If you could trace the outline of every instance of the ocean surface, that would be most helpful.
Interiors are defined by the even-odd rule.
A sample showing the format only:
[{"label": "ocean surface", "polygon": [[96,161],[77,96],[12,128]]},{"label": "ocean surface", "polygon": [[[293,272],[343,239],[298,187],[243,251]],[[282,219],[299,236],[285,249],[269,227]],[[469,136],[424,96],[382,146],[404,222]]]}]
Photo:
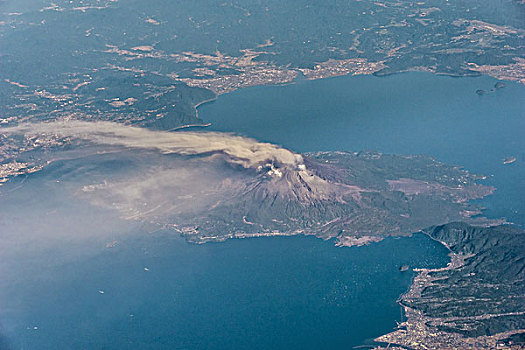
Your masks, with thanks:
[{"label": "ocean surface", "polygon": [[[411,72],[381,77],[369,75],[340,77],[311,81],[301,79],[294,84],[281,86],[261,86],[237,90],[199,108],[199,117],[213,125],[207,130],[227,131],[282,145],[297,152],[345,150],[350,151],[371,150],[396,154],[427,154],[442,162],[463,166],[470,171],[488,176],[486,183],[497,187],[496,193],[482,202],[487,208],[486,215],[493,217],[506,217],[509,221],[525,225],[525,125],[525,85],[514,82],[504,82],[505,88],[494,89],[498,80],[488,77],[462,77],[439,76],[424,72]],[[516,162],[504,165],[504,159],[515,156]],[[481,96],[477,90],[486,91]]]},{"label": "ocean surface", "polygon": [[370,342],[372,338],[389,331],[402,319],[401,309],[396,300],[408,287],[414,275],[412,271],[402,272],[398,269],[404,264],[414,267],[445,265],[448,260],[446,248],[420,234],[410,238],[387,239],[374,245],[357,248],[336,248],[332,243],[311,237],[280,237],[238,240],[200,245],[189,244],[177,236],[166,232],[153,235],[138,235],[124,239],[116,247],[103,249],[92,256],[60,263],[33,264],[26,276],[3,274],[3,283],[15,283],[1,288],[2,328],[5,343],[16,349],[313,349],[347,349]]},{"label": "ocean surface", "polygon": [[[366,247],[336,248],[332,242],[304,236],[246,239],[200,245],[189,244],[172,232],[158,231],[134,222],[122,222],[110,212],[90,206],[73,195],[64,194],[57,170],[45,170],[6,184],[0,206],[3,237],[8,244],[0,248],[0,349],[346,349],[370,343],[372,338],[391,331],[404,315],[396,300],[409,286],[414,275],[412,271],[400,272],[399,267],[443,267],[448,260],[446,248],[418,233],[410,238],[389,238]],[[523,224],[525,191],[524,174],[525,149],[523,105],[525,90],[520,84],[506,83],[506,88],[490,91],[497,81],[490,78],[451,78],[422,73],[408,73],[379,78],[372,76],[345,77],[314,81],[299,81],[292,85],[248,88],[231,93],[199,108],[200,117],[213,124],[209,129],[233,132],[277,143],[298,152],[325,150],[372,150],[404,154],[421,153],[489,175],[488,183],[498,186],[496,194],[483,202],[488,216],[504,216]],[[517,157],[515,164],[503,165],[503,158]],[[475,92],[479,89],[488,90],[482,97]]]}]

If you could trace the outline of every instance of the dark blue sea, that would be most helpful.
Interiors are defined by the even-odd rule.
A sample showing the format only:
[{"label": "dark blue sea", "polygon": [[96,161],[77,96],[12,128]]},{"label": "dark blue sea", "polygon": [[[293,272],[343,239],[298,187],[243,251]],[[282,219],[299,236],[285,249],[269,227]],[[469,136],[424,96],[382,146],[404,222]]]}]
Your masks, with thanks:
[{"label": "dark blue sea", "polygon": [[400,265],[419,266],[439,266],[447,263],[446,248],[420,234],[410,238],[388,239],[374,245],[357,248],[338,248],[327,242],[311,237],[267,238],[238,240],[202,245],[188,244],[180,238],[166,233],[128,238],[115,248],[106,249],[88,258],[31,268],[33,275],[20,282],[20,276],[6,276],[5,283],[18,279],[16,287],[2,288],[3,330],[15,349],[346,349],[366,343],[383,332],[389,332],[402,317],[401,309],[396,300],[409,286],[413,272],[399,272]]},{"label": "dark blue sea", "polygon": [[[54,196],[60,185],[46,170],[5,186],[2,214],[4,239],[9,240],[31,228],[34,239],[15,249],[0,249],[0,348],[27,349],[346,349],[370,343],[373,338],[390,331],[404,317],[396,300],[409,286],[414,275],[413,271],[401,272],[399,267],[443,267],[448,260],[444,247],[422,235],[405,238],[390,238],[366,247],[337,248],[331,242],[309,237],[282,237],[247,239],[200,245],[189,244],[172,232],[154,230],[136,223],[121,223],[111,214],[75,199]],[[488,176],[487,182],[498,187],[496,194],[483,202],[487,215],[524,223],[525,197],[525,117],[523,107],[525,88],[517,83],[507,83],[505,88],[491,91],[497,80],[490,78],[453,78],[421,73],[408,73],[379,78],[372,76],[345,77],[314,81],[302,80],[290,85],[248,88],[231,93],[199,108],[200,117],[212,123],[211,130],[229,131],[280,144],[297,152],[324,150],[376,150],[388,153],[431,155],[441,161],[460,165]],[[79,212],[90,213],[63,227],[53,236],[55,220],[72,217]],[[503,165],[503,158],[517,157],[513,164]],[[44,242],[39,237],[56,237],[54,241]],[[478,89],[487,90],[485,95],[475,94]],[[109,236],[117,242],[107,247]]]}]

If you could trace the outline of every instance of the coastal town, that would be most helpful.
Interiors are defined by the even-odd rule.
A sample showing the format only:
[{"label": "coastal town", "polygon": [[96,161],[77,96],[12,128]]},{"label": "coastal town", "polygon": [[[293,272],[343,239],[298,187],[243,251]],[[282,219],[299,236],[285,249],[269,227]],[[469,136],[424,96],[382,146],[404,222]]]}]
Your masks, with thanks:
[{"label": "coastal town", "polygon": [[[484,264],[492,264],[485,258],[480,258],[478,263],[471,264],[480,252],[460,253],[450,248],[448,243],[444,241],[438,241],[449,250],[450,261],[446,267],[433,269],[417,268],[413,270],[417,274],[413,281],[409,290],[400,297],[399,301],[404,311],[405,321],[398,324],[397,330],[374,339],[381,345],[374,349],[378,350],[393,349],[399,350],[406,349],[465,349],[469,350],[488,349],[523,349],[523,344],[512,338],[523,338],[525,334],[525,329],[506,330],[489,334],[478,334],[474,336],[466,336],[466,334],[476,334],[475,328],[485,324],[490,325],[492,320],[515,319],[522,319],[525,315],[525,311],[521,309],[506,312],[498,311],[497,304],[506,303],[508,299],[523,297],[518,290],[518,295],[501,295],[496,291],[508,289],[503,278],[500,283],[488,285],[491,292],[479,297],[475,297],[468,294],[464,296],[456,295],[458,304],[472,303],[481,300],[488,305],[491,312],[478,312],[462,305],[464,309],[459,315],[448,315],[441,312],[437,314],[429,314],[429,310],[419,309],[410,306],[425,302],[440,304],[446,303],[437,295],[430,296],[426,295],[429,288],[448,283],[448,277],[455,273],[463,275],[462,287],[458,291],[470,293],[465,286],[472,285],[475,291],[479,288],[479,283],[489,283],[473,279],[477,273],[468,271],[484,271]],[[505,228],[493,229],[477,229],[477,237],[471,240],[483,241],[487,239],[484,235],[492,235],[499,234],[505,237],[508,233]],[[512,242],[506,242],[504,238],[493,247],[486,246],[488,256],[497,255],[492,249],[501,249],[509,254],[507,248],[493,248],[499,245],[524,243],[511,232]],[[450,232],[455,236],[460,229],[464,232],[473,229],[456,223],[451,225]],[[474,265],[473,270],[464,271],[467,264]],[[496,263],[503,265],[514,263],[503,260]],[[425,230],[427,235],[432,238],[432,229]],[[454,304],[456,300],[446,298],[448,304]],[[434,232],[441,229],[447,233],[447,229],[433,228]],[[490,230],[498,230],[496,234]],[[458,242],[459,247],[464,243]],[[470,242],[466,244],[476,245]]]}]

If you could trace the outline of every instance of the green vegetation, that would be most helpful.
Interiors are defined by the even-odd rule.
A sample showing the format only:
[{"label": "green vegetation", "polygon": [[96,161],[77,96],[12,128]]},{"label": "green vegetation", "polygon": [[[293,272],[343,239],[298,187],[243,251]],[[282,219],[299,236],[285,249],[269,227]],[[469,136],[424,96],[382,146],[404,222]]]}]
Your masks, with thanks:
[{"label": "green vegetation", "polygon": [[[436,327],[441,330],[460,333],[470,337],[495,334],[512,330],[525,328],[525,259],[523,255],[525,248],[525,231],[509,225],[490,227],[476,227],[463,223],[451,223],[424,230],[427,235],[446,244],[452,252],[465,257],[463,265],[458,268],[428,273],[435,281],[424,288],[420,297],[409,301],[403,299],[402,303],[412,308],[423,311],[425,315],[436,319]],[[438,319],[455,318],[438,324]]]}]

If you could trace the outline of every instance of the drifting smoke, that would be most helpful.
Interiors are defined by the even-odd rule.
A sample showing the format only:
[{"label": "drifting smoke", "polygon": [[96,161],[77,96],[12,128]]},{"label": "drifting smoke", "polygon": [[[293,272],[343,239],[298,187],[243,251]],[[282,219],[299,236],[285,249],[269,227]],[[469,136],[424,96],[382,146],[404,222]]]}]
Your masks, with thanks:
[{"label": "drifting smoke", "polygon": [[[174,132],[156,131],[109,122],[89,122],[72,120],[43,123],[27,123],[14,127],[0,129],[3,134],[24,135],[37,144],[54,146],[61,139],[81,140],[84,145],[46,154],[55,165],[26,181],[23,188],[30,190],[29,184],[33,184],[39,191],[29,191],[27,195],[48,211],[49,198],[59,198],[59,193],[65,197],[56,203],[67,203],[72,200],[68,195],[73,195],[74,200],[88,201],[95,208],[100,208],[121,218],[157,225],[188,227],[199,226],[199,231],[211,234],[215,231],[225,232],[234,229],[259,231],[274,219],[285,222],[288,218],[287,208],[294,208],[299,213],[308,206],[314,207],[322,201],[344,202],[342,196],[358,191],[345,185],[330,183],[306,169],[302,156],[276,145],[258,142],[253,139],[214,132]],[[67,223],[79,214],[59,215]],[[247,215],[253,224],[246,224],[243,220]],[[2,218],[2,197],[0,197],[0,222]],[[47,182],[55,186],[47,192]],[[81,209],[78,213],[89,212],[90,209]],[[227,166],[224,161],[240,166]],[[243,170],[256,168],[256,172]]]},{"label": "drifting smoke", "polygon": [[23,134],[30,136],[47,135],[51,134],[61,138],[71,138],[83,140],[103,145],[120,146],[131,148],[157,150],[166,154],[197,155],[201,154],[220,153],[225,154],[230,162],[239,164],[246,168],[254,168],[268,164],[297,169],[304,169],[303,160],[301,156],[286,149],[272,144],[258,142],[252,139],[218,132],[176,132],[156,131],[105,121],[90,122],[74,120],[68,121],[57,121],[45,123],[27,123],[8,128],[2,128],[2,132],[6,133]]}]

